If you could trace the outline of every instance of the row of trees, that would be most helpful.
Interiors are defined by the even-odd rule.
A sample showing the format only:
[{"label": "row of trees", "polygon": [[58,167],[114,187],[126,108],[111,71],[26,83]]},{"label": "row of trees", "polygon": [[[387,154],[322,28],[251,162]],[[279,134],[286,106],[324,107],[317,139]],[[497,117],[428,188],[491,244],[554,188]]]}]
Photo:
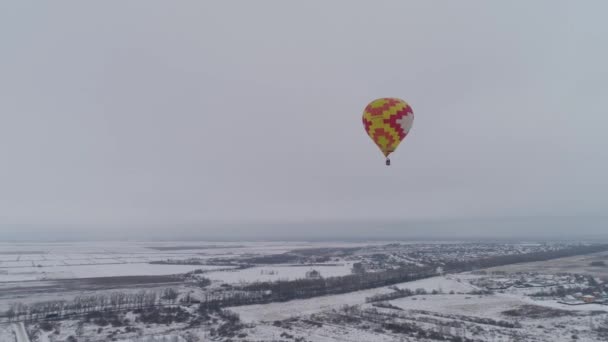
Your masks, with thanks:
[{"label": "row of trees", "polygon": [[200,302],[201,307],[214,308],[255,304],[259,304],[296,299],[307,298],[318,296],[351,292],[363,289],[371,288],[430,277],[436,275],[434,267],[409,267],[407,268],[370,273],[364,273],[337,277],[302,279],[288,281],[262,282],[245,285],[237,288],[212,291],[207,292],[194,302]]},{"label": "row of trees", "polygon": [[426,295],[427,291],[423,288],[416,289],[416,291],[411,290],[406,288],[404,289],[396,288],[393,292],[380,294],[375,295],[370,297],[366,297],[366,303],[369,303],[385,301],[408,297],[416,295]]},{"label": "row of trees", "polygon": [[378,272],[360,273],[337,277],[332,277],[316,279],[300,279],[288,281],[281,281],[249,284],[243,287],[244,290],[253,291],[263,291],[268,294],[269,300],[276,301],[284,301],[301,298],[308,298],[318,296],[351,292],[366,289],[384,286],[436,276],[435,267],[423,267],[411,266],[397,269],[387,270]]},{"label": "row of trees", "polygon": [[118,292],[114,292],[107,295],[103,294],[90,296],[79,296],[70,301],[61,300],[41,302],[30,304],[25,304],[20,302],[11,304],[5,315],[9,321],[22,319],[29,320],[36,320],[40,319],[61,317],[66,315],[83,314],[96,311],[109,310],[136,309],[158,305],[175,304],[179,293],[170,287],[159,292],[155,291],[141,291],[132,293]]}]

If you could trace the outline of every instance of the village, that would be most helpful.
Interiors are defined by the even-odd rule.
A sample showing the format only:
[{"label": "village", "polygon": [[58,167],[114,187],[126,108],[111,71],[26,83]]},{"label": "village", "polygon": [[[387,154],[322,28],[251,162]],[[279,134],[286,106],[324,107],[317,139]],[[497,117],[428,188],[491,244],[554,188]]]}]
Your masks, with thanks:
[{"label": "village", "polygon": [[483,277],[472,281],[471,283],[487,290],[500,293],[515,293],[524,294],[538,300],[548,299],[557,300],[559,303],[571,305],[598,304],[608,305],[608,283],[604,280],[593,276],[567,273],[553,274],[525,273],[526,272],[510,274],[503,271],[486,271],[482,270],[471,273]]}]

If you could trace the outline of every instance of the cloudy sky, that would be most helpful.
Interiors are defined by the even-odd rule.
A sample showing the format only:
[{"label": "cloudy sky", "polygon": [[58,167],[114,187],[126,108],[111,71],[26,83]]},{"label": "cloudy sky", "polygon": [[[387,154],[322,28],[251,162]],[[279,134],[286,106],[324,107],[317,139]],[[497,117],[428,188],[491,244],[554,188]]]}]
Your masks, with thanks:
[{"label": "cloudy sky", "polygon": [[[54,2],[5,1],[0,4],[0,225],[77,226],[111,225],[200,224],[211,222],[298,222],[330,220],[438,220],[503,217],[602,217],[608,213],[608,31],[606,1],[470,1],[450,2],[428,1],[143,1],[68,1]],[[416,118],[410,134],[392,156],[393,166],[385,167],[382,154],[362,130],[361,111],[372,98],[398,96],[412,104]]]}]

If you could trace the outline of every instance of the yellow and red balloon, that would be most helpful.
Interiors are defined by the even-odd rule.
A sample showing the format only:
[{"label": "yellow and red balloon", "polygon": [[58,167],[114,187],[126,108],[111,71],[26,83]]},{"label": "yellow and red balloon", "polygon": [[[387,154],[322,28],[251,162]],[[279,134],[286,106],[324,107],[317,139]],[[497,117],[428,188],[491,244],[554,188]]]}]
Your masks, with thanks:
[{"label": "yellow and red balloon", "polygon": [[399,145],[408,134],[413,124],[414,118],[413,110],[406,101],[397,98],[379,98],[369,103],[366,107],[363,114],[363,122],[366,132],[379,148],[386,158],[387,165],[390,165],[389,155],[396,150]]}]

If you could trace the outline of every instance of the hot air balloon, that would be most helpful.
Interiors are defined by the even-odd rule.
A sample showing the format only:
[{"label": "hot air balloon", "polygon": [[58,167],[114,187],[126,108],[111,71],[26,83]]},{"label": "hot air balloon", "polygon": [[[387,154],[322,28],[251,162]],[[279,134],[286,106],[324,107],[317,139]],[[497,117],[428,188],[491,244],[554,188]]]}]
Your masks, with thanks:
[{"label": "hot air balloon", "polygon": [[374,142],[380,149],[386,158],[386,166],[390,165],[389,155],[396,150],[400,143],[408,134],[413,124],[414,116],[412,108],[404,101],[398,98],[379,98],[369,103],[366,107],[363,113],[363,124],[367,133]]}]

